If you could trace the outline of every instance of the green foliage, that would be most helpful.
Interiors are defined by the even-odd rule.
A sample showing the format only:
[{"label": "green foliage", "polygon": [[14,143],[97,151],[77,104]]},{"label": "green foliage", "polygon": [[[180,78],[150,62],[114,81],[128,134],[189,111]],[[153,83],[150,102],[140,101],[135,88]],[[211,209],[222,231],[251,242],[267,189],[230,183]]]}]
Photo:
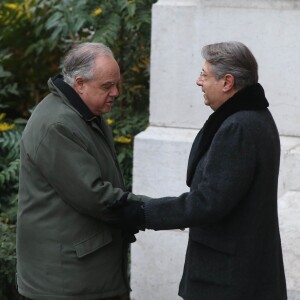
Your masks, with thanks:
[{"label": "green foliage", "polygon": [[7,224],[8,220],[0,213],[0,234],[1,232],[0,241],[0,300],[9,300],[20,299],[15,288],[15,270],[16,260],[15,247],[16,227],[15,225]]},{"label": "green foliage", "polygon": [[15,269],[16,261],[15,244],[16,228],[17,200],[18,186],[19,164],[19,144],[21,136],[21,128],[3,121],[4,114],[0,114],[0,119],[0,288],[0,299],[12,299],[16,293],[15,289],[13,288],[15,280]]},{"label": "green foliage", "polygon": [[[13,272],[15,269],[16,258],[15,251],[15,235],[16,237],[15,225],[9,225],[5,223],[6,219],[2,216],[0,216],[0,229],[1,235],[0,246],[1,244],[0,251],[0,259],[1,263],[0,272],[0,282],[2,283],[6,281],[9,283],[14,283],[14,278],[15,272]],[[1,296],[1,290],[0,293]]]},{"label": "green foliage", "polygon": [[10,58],[10,54],[8,54],[6,50],[1,49],[0,52],[0,78],[1,82],[0,97],[3,97],[7,96],[9,100],[10,95],[11,96],[18,95],[18,86],[17,82],[13,82],[12,80],[13,76],[12,72],[5,70],[3,66],[8,59]]},{"label": "green foliage", "polygon": [[60,59],[65,51],[75,43],[85,39],[87,35],[83,32],[84,26],[91,18],[86,7],[87,0],[19,0],[11,2],[6,0],[0,2],[0,41],[1,45],[0,58],[0,86],[8,86],[0,99],[2,104],[6,105],[6,112],[13,116],[20,116],[29,117],[28,110],[42,99],[44,95],[48,92],[47,85],[48,78],[58,72],[59,68]]},{"label": "green foliage", "polygon": [[0,183],[0,212],[3,211],[3,205],[7,202],[6,199],[11,197],[11,195],[16,194],[18,190],[19,159],[19,143],[21,135],[21,130],[17,127],[13,127],[9,128],[7,124],[8,131],[4,126],[7,123],[0,123],[4,129],[0,127]]}]

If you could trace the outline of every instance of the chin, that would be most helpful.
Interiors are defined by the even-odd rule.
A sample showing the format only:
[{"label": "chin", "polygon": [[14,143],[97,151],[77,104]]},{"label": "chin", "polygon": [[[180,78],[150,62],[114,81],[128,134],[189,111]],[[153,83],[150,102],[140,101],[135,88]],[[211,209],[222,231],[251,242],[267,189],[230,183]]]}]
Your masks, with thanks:
[{"label": "chin", "polygon": [[208,102],[207,99],[204,99],[204,103],[206,106],[210,106],[209,100]]},{"label": "chin", "polygon": [[109,113],[111,110],[111,108],[110,108],[108,109],[107,109],[101,112],[101,115]]}]

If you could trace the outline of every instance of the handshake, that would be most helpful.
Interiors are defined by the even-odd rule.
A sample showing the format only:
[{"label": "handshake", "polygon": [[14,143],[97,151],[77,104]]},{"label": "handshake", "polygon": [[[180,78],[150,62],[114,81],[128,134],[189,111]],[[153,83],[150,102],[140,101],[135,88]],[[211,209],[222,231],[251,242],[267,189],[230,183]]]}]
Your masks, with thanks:
[{"label": "handshake", "polygon": [[129,193],[125,193],[119,201],[118,201],[112,206],[109,209],[113,214],[114,217],[110,219],[106,219],[105,223],[117,228],[122,229],[124,234],[124,238],[130,243],[132,243],[136,241],[134,234],[138,233],[140,229],[141,230],[145,230],[145,221],[144,202],[140,201],[132,200],[127,199]]}]

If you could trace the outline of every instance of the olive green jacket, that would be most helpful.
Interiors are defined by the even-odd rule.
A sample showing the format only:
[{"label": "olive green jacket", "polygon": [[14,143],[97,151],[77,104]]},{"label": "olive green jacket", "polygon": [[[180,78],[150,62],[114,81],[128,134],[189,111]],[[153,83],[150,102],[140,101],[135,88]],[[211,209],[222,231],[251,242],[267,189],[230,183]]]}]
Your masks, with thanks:
[{"label": "olive green jacket", "polygon": [[[106,208],[124,196],[124,183],[118,163],[109,126],[101,119],[93,116],[74,90],[58,77],[48,81],[51,93],[36,107],[27,124],[21,140],[21,156],[19,202],[17,225],[17,281],[19,293],[30,299],[63,299],[82,300],[98,299],[123,294],[129,291],[127,264],[128,243],[124,239],[122,231],[109,227],[102,222],[113,217]],[[63,85],[70,92],[67,98],[55,82]],[[143,196],[128,195],[130,199],[143,200]]]}]

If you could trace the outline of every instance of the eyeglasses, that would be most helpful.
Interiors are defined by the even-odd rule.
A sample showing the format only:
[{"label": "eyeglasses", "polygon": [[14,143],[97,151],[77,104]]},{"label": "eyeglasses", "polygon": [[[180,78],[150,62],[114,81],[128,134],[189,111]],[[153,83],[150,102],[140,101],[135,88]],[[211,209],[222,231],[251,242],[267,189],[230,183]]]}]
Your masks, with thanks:
[{"label": "eyeglasses", "polygon": [[208,74],[207,74],[202,71],[201,72],[199,76],[199,79],[202,80],[206,79],[208,76]]}]

